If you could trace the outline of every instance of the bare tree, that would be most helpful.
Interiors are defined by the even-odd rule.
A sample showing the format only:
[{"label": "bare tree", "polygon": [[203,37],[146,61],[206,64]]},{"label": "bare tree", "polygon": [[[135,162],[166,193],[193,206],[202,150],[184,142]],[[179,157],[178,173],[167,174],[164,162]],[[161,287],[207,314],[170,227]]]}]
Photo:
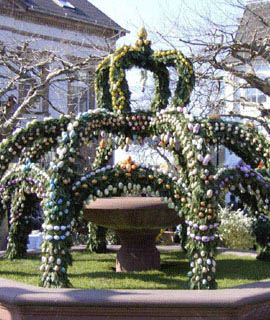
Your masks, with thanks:
[{"label": "bare tree", "polygon": [[[50,116],[50,110],[59,115],[65,113],[75,113],[80,111],[84,108],[83,103],[86,103],[85,95],[89,93],[89,88],[93,88],[94,69],[98,62],[112,50],[109,45],[106,51],[95,48],[94,43],[92,52],[96,52],[83,57],[79,57],[75,55],[64,55],[56,51],[36,49],[32,44],[39,40],[35,39],[29,39],[16,44],[2,41],[0,45],[0,137],[4,137],[10,134],[15,128],[21,124],[21,120],[32,118]],[[59,106],[59,101],[65,98],[65,108]],[[94,104],[94,94],[92,90],[90,99],[90,103]],[[89,98],[87,102],[89,105]]]},{"label": "bare tree", "polygon": [[171,35],[158,34],[160,38],[167,43],[178,48],[183,48],[184,52],[189,56],[194,64],[197,79],[192,101],[190,107],[200,111],[201,116],[213,113],[229,117],[234,116],[254,121],[270,133],[270,111],[265,103],[270,96],[270,80],[269,76],[270,64],[270,40],[269,36],[270,18],[270,1],[247,1],[247,5],[243,0],[222,0],[220,1],[206,1],[204,8],[197,9],[188,6],[188,2],[182,3],[182,9],[185,14],[185,18],[173,19],[167,16],[167,21],[170,25]]}]

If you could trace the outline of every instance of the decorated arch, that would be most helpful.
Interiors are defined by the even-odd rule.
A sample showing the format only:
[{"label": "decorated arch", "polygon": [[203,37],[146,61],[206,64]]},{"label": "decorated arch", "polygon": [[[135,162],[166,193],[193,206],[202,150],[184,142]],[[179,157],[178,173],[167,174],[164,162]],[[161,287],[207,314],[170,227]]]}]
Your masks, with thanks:
[{"label": "decorated arch", "polygon": [[[72,261],[70,253],[72,227],[76,218],[81,214],[86,201],[93,201],[98,197],[122,196],[131,193],[137,193],[144,191],[150,196],[161,196],[180,216],[184,217],[188,227],[188,255],[190,260],[189,285],[191,289],[216,289],[215,275],[216,271],[215,253],[218,240],[218,204],[224,193],[228,190],[238,195],[257,212],[269,213],[269,201],[270,180],[267,172],[257,168],[263,161],[265,168],[269,168],[270,145],[265,137],[252,125],[226,121],[219,119],[199,119],[188,112],[187,106],[195,80],[192,64],[181,52],[174,50],[154,52],[144,30],[134,47],[124,46],[103,60],[96,70],[96,95],[99,108],[80,114],[75,118],[64,116],[59,119],[48,119],[44,121],[33,121],[0,144],[1,196],[1,216],[8,214],[10,218],[10,242],[8,251],[10,259],[25,254],[26,246],[16,246],[19,232],[29,212],[23,209],[27,200],[24,194],[36,194],[44,211],[44,240],[42,245],[41,284],[47,287],[66,287],[70,286],[67,270]],[[111,166],[108,162],[115,148],[128,146],[133,143],[140,144],[147,142],[154,148],[162,148],[172,153],[177,171],[163,173],[150,166],[146,167],[131,163],[127,165],[122,163]],[[135,65],[153,72],[155,79],[155,96],[148,111],[133,112],[130,107],[128,83],[125,78],[125,71]],[[217,143],[223,145],[241,157],[247,163],[233,169],[225,169],[218,170],[211,164],[211,147]],[[99,144],[91,171],[83,174],[79,172],[76,164],[82,145],[90,145],[95,142]],[[174,67],[178,75],[177,85],[170,103],[169,77],[168,67]],[[41,169],[38,164],[40,160],[48,151],[53,153],[53,159],[46,170]],[[8,168],[15,157],[20,162],[12,169]],[[30,229],[25,228],[25,239]]]},{"label": "decorated arch", "polygon": [[5,214],[8,216],[10,226],[8,243],[6,256],[11,259],[23,257],[26,253],[28,236],[32,230],[32,225],[31,220],[36,216],[37,204],[41,202],[46,195],[46,190],[48,187],[50,181],[49,177],[38,165],[30,163],[30,159],[27,159],[25,164],[13,164],[11,169],[7,171],[0,181],[1,203],[1,221]]}]

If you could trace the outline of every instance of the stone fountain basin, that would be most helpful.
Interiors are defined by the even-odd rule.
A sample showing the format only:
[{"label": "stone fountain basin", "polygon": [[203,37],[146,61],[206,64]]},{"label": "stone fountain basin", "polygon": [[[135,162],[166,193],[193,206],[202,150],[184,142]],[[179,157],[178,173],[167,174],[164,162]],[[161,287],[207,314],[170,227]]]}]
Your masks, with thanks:
[{"label": "stone fountain basin", "polygon": [[179,224],[183,221],[173,209],[169,209],[167,203],[161,201],[161,198],[141,197],[117,197],[113,198],[101,198],[87,205],[84,210],[84,218],[98,225],[116,230],[121,242],[121,249],[117,252],[116,265],[116,272],[123,272],[155,270],[160,270],[160,254],[155,245],[156,239],[161,229],[165,229]]},{"label": "stone fountain basin", "polygon": [[51,289],[38,287],[0,278],[0,319],[7,320],[56,320],[114,320],[177,320],[185,320],[189,319],[198,320],[254,320],[269,319],[270,309],[270,281],[255,283],[237,288],[207,291],[201,290],[194,291],[180,290],[94,290],[68,289]]},{"label": "stone fountain basin", "polygon": [[146,229],[150,230],[159,229],[165,229],[179,224],[184,221],[177,214],[175,210],[169,209],[167,203],[161,201],[161,198],[149,197],[114,197],[112,198],[100,198],[86,206],[84,210],[84,218],[100,226],[117,230],[129,230]]}]

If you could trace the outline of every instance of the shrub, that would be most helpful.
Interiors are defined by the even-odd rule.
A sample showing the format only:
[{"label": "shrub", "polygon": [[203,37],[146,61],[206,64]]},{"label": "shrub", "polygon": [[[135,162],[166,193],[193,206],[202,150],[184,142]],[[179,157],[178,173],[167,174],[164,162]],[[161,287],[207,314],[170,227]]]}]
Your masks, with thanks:
[{"label": "shrub", "polygon": [[253,224],[253,232],[256,238],[258,253],[257,259],[266,261],[270,261],[270,221],[268,217],[263,214],[259,214],[259,215]]},{"label": "shrub", "polygon": [[221,223],[219,227],[220,238],[223,243],[225,247],[233,249],[249,249],[253,247],[255,242],[255,238],[252,231],[252,227],[255,219],[246,215],[239,208],[237,211],[233,211],[228,207],[223,207],[225,208],[220,207],[219,214],[220,219]]},{"label": "shrub", "polygon": [[118,245],[120,244],[120,240],[115,230],[109,229],[107,229],[106,238],[106,240],[107,244],[112,245]]}]

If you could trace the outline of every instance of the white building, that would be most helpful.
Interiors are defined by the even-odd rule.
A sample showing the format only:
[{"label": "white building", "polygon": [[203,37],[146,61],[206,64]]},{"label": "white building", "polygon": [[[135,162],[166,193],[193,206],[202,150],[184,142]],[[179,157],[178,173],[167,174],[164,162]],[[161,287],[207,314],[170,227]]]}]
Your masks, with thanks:
[{"label": "white building", "polygon": [[[108,54],[108,47],[114,47],[116,40],[127,32],[102,12],[86,0],[0,0],[0,45],[19,48],[26,41],[30,41],[29,59],[31,60],[31,50],[36,53],[33,55],[33,64],[38,62],[36,52],[40,52],[40,57],[52,52],[70,62],[85,58],[90,55],[100,57]],[[60,114],[57,110],[64,112],[81,112],[94,107],[94,93],[92,83],[95,64],[75,73],[73,81],[64,81],[64,75],[61,80],[52,84],[44,90],[41,97],[35,103],[35,111],[41,117],[49,115],[57,118]],[[7,91],[5,95],[0,96],[0,101],[6,101],[12,93],[17,99],[18,105],[22,102],[32,85],[29,81],[20,80],[15,83],[16,88]],[[47,75],[53,67],[53,65],[32,68],[33,81],[35,81],[35,71],[38,75],[37,79]],[[0,74],[11,77],[12,73],[10,68],[2,68]],[[7,80],[0,76],[0,88],[6,85]]]},{"label": "white building", "polygon": [[[255,45],[261,46],[262,51],[263,49],[264,42],[269,41],[270,23],[270,0],[246,0],[246,9],[245,9],[236,34],[236,42],[242,43],[251,46],[253,41]],[[226,104],[227,111],[252,117],[261,117],[263,112],[267,111],[270,107],[270,97],[266,95],[251,84],[247,84],[247,82],[232,75],[230,75],[230,79],[228,79],[228,83],[233,83],[234,85],[228,85],[225,89],[225,97],[236,102]],[[263,79],[269,77],[270,65],[267,57],[263,57],[262,53],[254,57],[249,56],[249,53],[240,52],[240,54],[245,62],[242,63],[239,69],[257,76],[258,78]],[[226,149],[225,154],[224,164],[231,166],[237,164],[241,159],[227,150]],[[265,133],[265,131],[259,126],[257,127]],[[232,58],[232,62],[235,62],[235,58]]]}]

